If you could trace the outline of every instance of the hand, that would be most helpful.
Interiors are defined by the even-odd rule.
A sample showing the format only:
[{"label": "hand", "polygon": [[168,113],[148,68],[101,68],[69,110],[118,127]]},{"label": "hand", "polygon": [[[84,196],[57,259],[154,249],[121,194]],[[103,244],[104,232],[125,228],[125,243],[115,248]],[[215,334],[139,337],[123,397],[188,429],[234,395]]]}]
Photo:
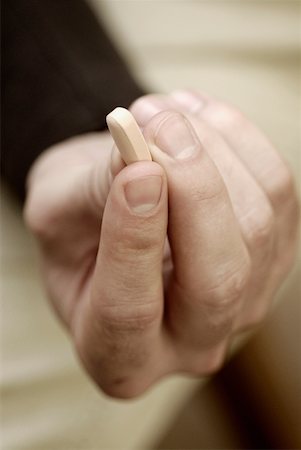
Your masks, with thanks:
[{"label": "hand", "polygon": [[250,257],[251,270],[247,293],[233,330],[239,331],[262,322],[268,312],[273,296],[291,268],[296,255],[299,218],[299,204],[291,172],[266,136],[237,109],[205,94],[190,90],[176,91],[169,96],[157,95],[148,95],[137,100],[132,106],[132,112],[142,128],[155,115],[163,111],[170,110],[182,113],[193,127],[204,149],[218,170],[228,194],[237,223]]},{"label": "hand", "polygon": [[[298,209],[290,173],[266,139],[241,114],[214,100],[206,98],[201,109],[200,96],[190,93],[189,102],[170,97],[146,97],[133,104],[133,112],[143,125],[155,162],[139,162],[123,168],[111,159],[111,139],[106,133],[78,137],[50,149],[37,161],[30,174],[25,212],[26,221],[40,242],[45,282],[54,307],[71,332],[78,353],[85,367],[100,387],[108,394],[119,397],[132,397],[143,392],[158,379],[169,373],[180,372],[203,375],[216,370],[222,363],[230,340],[234,333],[260,322],[267,313],[274,293],[291,266],[295,252]],[[186,119],[174,110],[186,114]]]}]

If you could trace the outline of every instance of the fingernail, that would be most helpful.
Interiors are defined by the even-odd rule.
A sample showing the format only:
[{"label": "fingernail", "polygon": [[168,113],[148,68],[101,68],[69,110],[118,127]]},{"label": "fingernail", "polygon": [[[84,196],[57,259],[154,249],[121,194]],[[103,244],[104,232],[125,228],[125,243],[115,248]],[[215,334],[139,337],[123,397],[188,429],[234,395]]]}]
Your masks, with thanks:
[{"label": "fingernail", "polygon": [[133,212],[138,213],[144,213],[148,212],[156,206],[160,200],[162,187],[162,177],[157,175],[151,175],[153,176],[141,177],[133,180],[127,183],[125,187],[125,196],[129,206]]},{"label": "fingernail", "polygon": [[155,136],[155,145],[171,156],[177,159],[186,159],[198,152],[200,148],[199,142],[192,128],[184,117],[177,113],[169,115],[160,125]]},{"label": "fingernail", "polygon": [[176,90],[171,93],[171,97],[183,108],[184,108],[186,112],[191,113],[195,113],[204,107],[205,102],[198,95],[188,91],[182,90]]}]

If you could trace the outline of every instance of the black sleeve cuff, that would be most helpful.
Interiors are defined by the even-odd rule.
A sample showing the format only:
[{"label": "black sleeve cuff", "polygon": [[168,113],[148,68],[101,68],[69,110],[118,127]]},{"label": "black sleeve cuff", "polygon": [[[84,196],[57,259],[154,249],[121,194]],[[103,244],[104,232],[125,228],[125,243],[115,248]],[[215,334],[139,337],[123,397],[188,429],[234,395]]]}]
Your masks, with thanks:
[{"label": "black sleeve cuff", "polygon": [[126,66],[86,3],[81,0],[5,0],[2,5],[3,36],[2,41],[3,66],[2,75],[3,112],[2,147],[2,173],[11,186],[15,189],[20,197],[24,199],[26,175],[32,163],[41,152],[49,146],[75,135],[105,128],[105,115],[117,106],[127,106],[143,92],[130,75]]}]

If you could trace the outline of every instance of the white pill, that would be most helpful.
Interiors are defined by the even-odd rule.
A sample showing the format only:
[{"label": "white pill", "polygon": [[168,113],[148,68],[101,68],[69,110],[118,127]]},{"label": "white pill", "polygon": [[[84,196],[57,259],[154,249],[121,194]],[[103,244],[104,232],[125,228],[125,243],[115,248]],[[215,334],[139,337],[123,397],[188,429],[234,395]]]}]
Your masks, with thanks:
[{"label": "white pill", "polygon": [[106,120],[109,130],[114,140],[123,160],[127,164],[139,161],[147,160],[151,161],[152,160],[150,152],[140,129],[132,114],[126,109],[121,107],[117,107],[112,112],[107,115]]}]

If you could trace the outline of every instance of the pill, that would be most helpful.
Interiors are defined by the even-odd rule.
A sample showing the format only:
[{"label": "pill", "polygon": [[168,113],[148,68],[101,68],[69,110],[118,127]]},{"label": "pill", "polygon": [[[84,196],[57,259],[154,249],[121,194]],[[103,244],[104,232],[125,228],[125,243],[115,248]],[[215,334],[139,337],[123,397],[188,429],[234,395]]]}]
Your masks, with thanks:
[{"label": "pill", "polygon": [[107,115],[106,120],[109,130],[121,155],[122,158],[126,164],[144,160],[152,161],[151,155],[146,142],[138,125],[132,114],[126,109],[121,107],[117,107]]}]

